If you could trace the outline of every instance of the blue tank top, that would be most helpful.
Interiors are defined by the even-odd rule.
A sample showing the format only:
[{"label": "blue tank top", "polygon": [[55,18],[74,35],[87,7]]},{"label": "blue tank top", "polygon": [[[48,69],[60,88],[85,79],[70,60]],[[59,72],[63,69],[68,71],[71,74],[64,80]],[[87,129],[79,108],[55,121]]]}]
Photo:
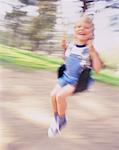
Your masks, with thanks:
[{"label": "blue tank top", "polygon": [[82,71],[84,67],[84,66],[89,67],[91,65],[90,58],[89,54],[88,49],[85,45],[72,45],[72,48],[70,44],[70,51],[68,48],[69,52],[69,55],[67,56],[65,61],[66,69],[64,73],[64,75],[68,77],[68,78],[72,78],[76,79],[80,76],[79,75]]}]

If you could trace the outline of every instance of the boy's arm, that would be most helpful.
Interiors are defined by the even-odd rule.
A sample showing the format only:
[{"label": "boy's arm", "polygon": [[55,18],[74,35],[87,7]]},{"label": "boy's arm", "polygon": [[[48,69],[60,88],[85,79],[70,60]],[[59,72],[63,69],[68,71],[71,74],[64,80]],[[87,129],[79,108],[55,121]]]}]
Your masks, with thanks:
[{"label": "boy's arm", "polygon": [[65,60],[65,55],[67,47],[68,47],[66,39],[62,39],[61,43],[61,47],[64,51],[63,52],[63,57]]},{"label": "boy's arm", "polygon": [[92,61],[92,66],[95,72],[98,73],[99,73],[104,66],[104,64],[99,55],[92,44],[91,43],[87,45],[89,49],[89,53]]}]

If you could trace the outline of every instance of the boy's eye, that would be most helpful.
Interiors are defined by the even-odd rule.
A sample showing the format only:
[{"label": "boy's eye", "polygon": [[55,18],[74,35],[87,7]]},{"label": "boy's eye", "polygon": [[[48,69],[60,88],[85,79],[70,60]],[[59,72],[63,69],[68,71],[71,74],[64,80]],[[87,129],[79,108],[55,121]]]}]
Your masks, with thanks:
[{"label": "boy's eye", "polygon": [[76,26],[76,28],[80,28],[89,29],[91,27],[85,26]]},{"label": "boy's eye", "polygon": [[87,25],[84,26],[85,29],[89,29],[91,27]]},{"label": "boy's eye", "polygon": [[89,29],[89,27],[85,27],[85,29]]},{"label": "boy's eye", "polygon": [[76,26],[76,28],[81,28],[81,26]]}]

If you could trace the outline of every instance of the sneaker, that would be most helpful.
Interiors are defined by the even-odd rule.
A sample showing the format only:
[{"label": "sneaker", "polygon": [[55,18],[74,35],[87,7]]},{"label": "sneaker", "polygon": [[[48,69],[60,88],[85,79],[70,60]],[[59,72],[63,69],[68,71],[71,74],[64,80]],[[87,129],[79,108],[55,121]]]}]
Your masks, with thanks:
[{"label": "sneaker", "polygon": [[66,126],[67,122],[66,116],[65,118],[64,116],[63,120],[58,117],[57,116],[57,121],[59,125],[59,129],[60,131]]},{"label": "sneaker", "polygon": [[52,123],[51,123],[49,128],[48,131],[48,137],[52,138],[53,137],[59,133],[60,134],[59,126],[55,118],[54,117]]}]

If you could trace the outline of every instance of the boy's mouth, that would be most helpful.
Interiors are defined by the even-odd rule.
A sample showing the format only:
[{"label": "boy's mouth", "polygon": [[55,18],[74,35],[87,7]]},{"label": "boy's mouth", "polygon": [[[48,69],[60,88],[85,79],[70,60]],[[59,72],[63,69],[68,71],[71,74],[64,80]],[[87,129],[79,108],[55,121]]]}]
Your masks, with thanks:
[{"label": "boy's mouth", "polygon": [[85,33],[81,31],[77,32],[79,35],[85,35]]},{"label": "boy's mouth", "polygon": [[79,33],[79,35],[86,35],[83,33]]}]

